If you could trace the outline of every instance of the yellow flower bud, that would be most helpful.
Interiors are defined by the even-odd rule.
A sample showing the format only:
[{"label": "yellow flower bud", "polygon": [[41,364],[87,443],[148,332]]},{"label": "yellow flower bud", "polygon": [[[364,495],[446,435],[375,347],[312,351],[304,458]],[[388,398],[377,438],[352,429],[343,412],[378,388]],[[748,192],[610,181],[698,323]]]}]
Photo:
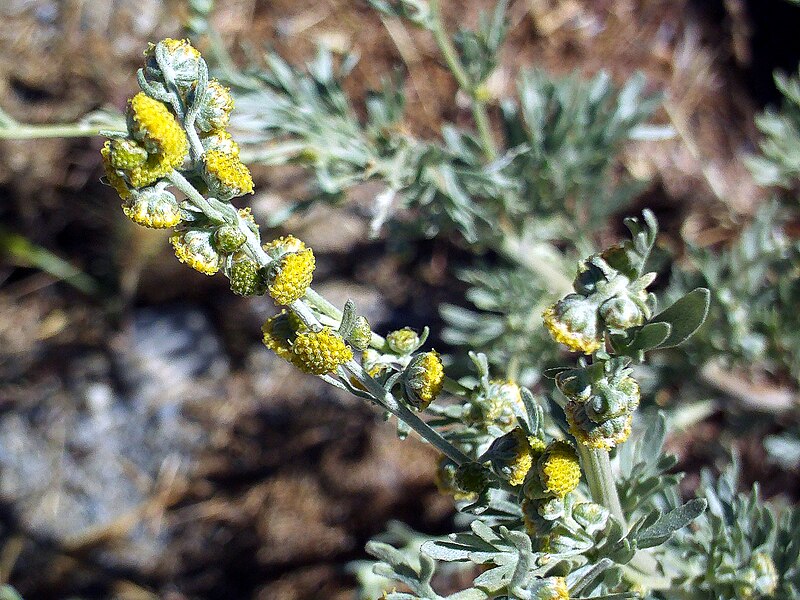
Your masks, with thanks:
[{"label": "yellow flower bud", "polygon": [[549,493],[559,498],[562,498],[577,488],[581,475],[580,465],[577,454],[574,448],[569,442],[562,440],[555,440],[548,445],[538,462],[540,475],[544,491]]},{"label": "yellow flower bud", "polygon": [[170,240],[175,250],[175,254],[180,261],[187,264],[194,269],[207,275],[213,275],[218,271],[222,263],[222,258],[212,246],[212,232],[206,231],[191,230],[179,235],[173,236]]},{"label": "yellow flower bud", "polygon": [[569,592],[566,584],[566,580],[562,577],[547,577],[540,582],[533,595],[533,600],[570,600]]},{"label": "yellow flower bud", "polygon": [[174,195],[167,190],[158,187],[146,188],[132,195],[122,207],[123,211],[131,220],[140,225],[151,228],[162,229],[176,226],[181,220],[181,213],[179,205]]},{"label": "yellow flower bud", "polygon": [[225,200],[253,192],[253,179],[248,169],[239,159],[238,154],[228,153],[216,149],[207,151],[204,156],[205,179],[211,193],[220,199]]},{"label": "yellow flower bud", "polygon": [[442,390],[444,379],[444,372],[441,360],[436,350],[421,354],[417,354],[408,365],[403,375],[403,387],[407,402],[418,410],[425,410]]},{"label": "yellow flower bud", "polygon": [[544,310],[543,316],[544,323],[556,342],[566,345],[570,350],[591,354],[600,349],[602,345],[602,336],[598,324],[598,318],[597,306],[593,301],[575,294],[571,294]]},{"label": "yellow flower bud", "polygon": [[292,252],[285,254],[270,266],[268,277],[268,292],[278,305],[288,305],[304,296],[312,281],[315,262],[313,251],[309,248],[299,252]]},{"label": "yellow flower bud", "polygon": [[293,363],[301,370],[307,373],[315,375],[324,375],[335,371],[339,366],[352,359],[353,354],[350,348],[339,335],[328,327],[324,327],[320,332],[306,331],[298,334],[292,346],[292,351],[294,355]]}]

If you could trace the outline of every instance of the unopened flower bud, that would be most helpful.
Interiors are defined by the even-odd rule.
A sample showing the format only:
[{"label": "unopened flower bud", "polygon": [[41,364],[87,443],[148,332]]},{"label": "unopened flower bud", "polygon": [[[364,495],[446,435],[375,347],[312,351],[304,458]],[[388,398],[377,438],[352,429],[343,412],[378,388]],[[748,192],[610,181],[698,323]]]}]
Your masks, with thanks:
[{"label": "unopened flower bud", "polygon": [[367,319],[363,316],[359,315],[356,319],[353,329],[349,335],[348,340],[352,346],[358,350],[366,350],[370,345],[372,337],[372,332],[371,327]]},{"label": "unopened flower bud", "polygon": [[238,227],[230,225],[223,225],[216,230],[215,235],[215,240],[216,248],[221,252],[225,254],[231,254],[239,250],[246,240],[246,236]]},{"label": "unopened flower bud", "polygon": [[234,102],[229,89],[215,79],[208,82],[203,98],[195,98],[196,87],[190,92],[188,100],[189,104],[200,102],[195,123],[200,130],[204,132],[223,129],[229,125],[230,114],[234,107]]},{"label": "unopened flower bud", "polygon": [[181,221],[181,211],[177,200],[173,194],[159,185],[153,187],[149,187],[133,193],[122,207],[124,214],[137,224],[147,227],[159,229],[174,227]]},{"label": "unopened flower bud", "polygon": [[444,371],[441,361],[437,352],[431,351],[415,355],[409,363],[402,376],[404,394],[407,402],[417,410],[425,410],[441,391],[444,380]]},{"label": "unopened flower bud", "polygon": [[[165,69],[170,72],[175,83],[181,90],[186,90],[197,81],[199,73],[200,53],[191,44],[188,39],[177,39],[167,38],[155,44],[150,44],[144,54],[147,58],[145,66],[145,75],[148,80],[165,83],[164,74]],[[159,63],[158,54],[162,55],[163,62]],[[162,51],[157,53],[158,48]]]},{"label": "unopened flower bud", "polygon": [[242,296],[248,296],[263,295],[266,291],[266,283],[263,269],[252,260],[243,256],[242,258],[233,261],[230,271],[230,287],[234,294]]},{"label": "unopened flower bud", "polygon": [[390,332],[386,337],[386,343],[390,350],[396,354],[401,355],[409,354],[415,351],[420,345],[420,339],[417,333],[407,326],[402,329]]},{"label": "unopened flower bud", "polygon": [[564,344],[573,351],[579,351],[585,354],[592,354],[602,347],[602,331],[599,325],[598,305],[594,299],[581,296],[577,294],[570,294],[547,309],[543,314],[544,322],[556,342]]},{"label": "unopened flower bud", "polygon": [[180,261],[187,264],[194,269],[207,275],[213,275],[218,271],[222,263],[222,258],[213,246],[213,232],[205,230],[190,230],[182,234],[173,236],[170,240],[175,250],[175,254]]},{"label": "unopened flower bud", "polygon": [[645,316],[642,310],[633,300],[628,297],[623,295],[612,298],[608,300],[601,305],[599,310],[601,318],[610,329],[624,330],[636,326],[640,325],[644,322]]}]

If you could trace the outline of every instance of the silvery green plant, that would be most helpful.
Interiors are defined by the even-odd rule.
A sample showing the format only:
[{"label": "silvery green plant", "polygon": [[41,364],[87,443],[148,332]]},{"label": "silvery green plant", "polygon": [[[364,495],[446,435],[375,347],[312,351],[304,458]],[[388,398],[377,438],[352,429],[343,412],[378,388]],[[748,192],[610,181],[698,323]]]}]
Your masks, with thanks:
[{"label": "silvery green plant", "polygon": [[[273,52],[262,66],[236,70],[206,21],[212,3],[194,0],[191,30],[210,37],[216,80],[198,51],[187,40],[165,40],[151,47],[138,78],[142,91],[131,100],[123,124],[111,120],[103,156],[107,180],[121,196],[125,215],[143,226],[175,229],[172,241],[178,259],[205,274],[225,274],[238,296],[269,296],[281,310],[262,327],[264,345],[298,368],[371,403],[395,420],[401,438],[414,432],[442,452],[436,483],[457,501],[462,529],[443,540],[409,532],[367,545],[377,563],[354,566],[369,598],[409,599],[720,598],[783,598],[796,594],[797,552],[790,539],[797,518],[789,515],[777,525],[772,510],[752,495],[746,501],[706,480],[699,498],[682,503],[674,459],[662,451],[668,419],[662,415],[637,416],[640,396],[639,370],[651,352],[678,346],[694,335],[708,314],[710,297],[732,274],[672,286],[673,305],[660,311],[647,267],[658,233],[652,212],[626,221],[632,239],[597,253],[593,245],[598,226],[630,198],[637,185],[610,177],[616,149],[630,137],[659,137],[666,132],[643,125],[658,101],[643,95],[644,81],[636,76],[617,90],[603,74],[587,82],[573,76],[557,80],[537,71],[520,74],[516,96],[494,101],[487,84],[506,30],[504,1],[475,30],[448,35],[436,0],[402,0],[371,3],[388,18],[401,18],[430,32],[471,109],[475,129],[444,125],[441,140],[421,140],[403,129],[403,93],[393,79],[367,100],[367,118],[362,120],[340,85],[356,59],[346,56],[339,64],[323,49],[305,71],[292,67]],[[464,273],[476,311],[447,308],[448,339],[471,349],[472,372],[450,379],[438,352],[424,349],[428,332],[406,328],[378,335],[350,301],[338,308],[313,290],[314,250],[290,235],[264,243],[250,212],[231,203],[254,189],[246,163],[278,164],[305,164],[316,183],[292,211],[322,200],[339,200],[354,186],[371,180],[383,183],[370,214],[374,233],[387,226],[391,236],[457,233],[479,253],[491,249],[503,259],[500,268],[477,265]],[[473,585],[448,596],[439,595],[437,573],[454,569],[473,574]],[[503,139],[490,128],[488,105],[498,104]],[[567,365],[552,338],[581,357]],[[270,217],[270,225],[282,223],[290,211]],[[228,128],[248,141],[240,149]],[[717,544],[718,535],[729,535],[735,543]]]},{"label": "silvery green plant", "polygon": [[[656,276],[644,269],[658,233],[652,213],[627,221],[632,239],[580,261],[571,292],[543,311],[544,323],[555,340],[585,356],[572,365],[547,372],[556,382],[552,403],[509,380],[490,378],[487,356],[473,353],[474,376],[457,382],[447,377],[438,352],[423,349],[428,333],[405,328],[378,336],[349,300],[340,310],[313,290],[314,254],[303,242],[289,235],[262,244],[259,229],[247,209],[236,209],[230,200],[253,191],[252,179],[228,130],[233,108],[228,89],[209,77],[206,62],[187,40],[166,39],[148,48],[146,63],[138,76],[142,91],[130,100],[126,114],[127,132],[113,134],[102,150],[107,182],[120,194],[126,216],[146,227],[175,229],[171,240],[179,259],[204,274],[224,273],[238,295],[269,296],[281,310],[261,328],[265,345],[301,370],[364,399],[397,418],[399,434],[415,432],[441,452],[439,486],[459,499],[459,509],[469,520],[467,531],[402,550],[378,541],[366,549],[378,559],[374,572],[406,588],[399,592],[388,582],[383,595],[390,600],[442,598],[433,586],[437,561],[474,566],[474,584],[449,598],[629,598],[671,590],[677,579],[666,567],[682,549],[664,544],[705,510],[706,500],[679,501],[676,476],[664,473],[674,463],[662,454],[664,419],[656,419],[645,434],[630,440],[640,392],[631,365],[643,361],[650,351],[683,343],[702,324],[708,309],[708,291],[700,287],[661,312],[649,287]],[[761,553],[757,569],[779,571],[771,557]],[[564,412],[566,428],[553,416],[557,407]]]}]

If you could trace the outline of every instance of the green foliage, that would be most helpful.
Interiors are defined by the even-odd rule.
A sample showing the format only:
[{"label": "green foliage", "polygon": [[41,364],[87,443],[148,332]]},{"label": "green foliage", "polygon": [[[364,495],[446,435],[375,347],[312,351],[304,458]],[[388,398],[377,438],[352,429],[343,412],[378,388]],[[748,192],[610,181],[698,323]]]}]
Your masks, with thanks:
[{"label": "green foliage", "polygon": [[792,187],[800,175],[800,79],[796,76],[788,76],[777,72],[774,77],[775,83],[783,98],[780,110],[768,110],[756,118],[756,124],[765,137],[759,144],[761,155],[752,157],[748,160],[748,164],[758,182],[764,185],[775,185],[783,187]]},{"label": "green foliage", "polygon": [[750,494],[737,493],[738,465],[735,460],[730,468],[715,482],[708,472],[703,473],[701,493],[708,502],[709,510],[695,521],[696,530],[692,535],[682,534],[677,542],[681,550],[681,560],[675,564],[683,572],[679,588],[674,592],[665,594],[665,598],[686,598],[716,600],[720,598],[743,600],[755,598],[796,598],[800,592],[800,544],[797,535],[800,525],[800,512],[795,508],[786,508],[779,518],[777,510],[760,499],[756,485]]}]

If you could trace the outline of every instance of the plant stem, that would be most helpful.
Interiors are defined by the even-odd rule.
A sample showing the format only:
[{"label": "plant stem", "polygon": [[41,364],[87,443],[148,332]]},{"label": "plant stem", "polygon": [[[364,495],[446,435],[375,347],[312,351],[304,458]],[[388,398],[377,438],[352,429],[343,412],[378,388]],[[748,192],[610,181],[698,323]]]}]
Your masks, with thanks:
[{"label": "plant stem", "polygon": [[105,125],[94,125],[78,123],[46,125],[12,123],[0,128],[0,139],[30,139],[63,138],[90,137],[98,135],[102,132],[114,132],[125,133],[124,129],[118,129]]},{"label": "plant stem", "polygon": [[349,361],[345,366],[365,387],[381,406],[404,422],[421,436],[458,465],[470,462],[470,458],[446,440],[436,431],[426,423],[410,409],[399,401],[378,382],[367,374],[361,366],[356,361]]},{"label": "plant stem", "polygon": [[624,530],[628,529],[627,524],[620,502],[610,463],[608,450],[591,448],[579,443],[577,445],[583,469],[587,479],[593,501],[607,508],[611,513],[621,524]]},{"label": "plant stem", "polygon": [[485,154],[489,160],[494,160],[498,153],[492,134],[488,116],[484,101],[477,97],[477,89],[458,58],[457,52],[449,36],[445,30],[439,5],[439,0],[430,0],[430,7],[432,15],[432,33],[439,49],[445,61],[453,75],[460,89],[468,95],[474,120]]}]

